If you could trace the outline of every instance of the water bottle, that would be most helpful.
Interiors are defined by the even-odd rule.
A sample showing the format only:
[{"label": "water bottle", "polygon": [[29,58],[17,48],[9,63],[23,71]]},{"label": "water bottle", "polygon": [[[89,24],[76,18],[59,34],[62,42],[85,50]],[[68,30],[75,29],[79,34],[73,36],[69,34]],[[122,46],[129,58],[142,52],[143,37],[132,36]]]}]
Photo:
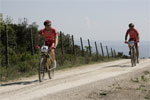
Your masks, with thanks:
[{"label": "water bottle", "polygon": [[50,65],[50,58],[47,58],[47,64]]}]

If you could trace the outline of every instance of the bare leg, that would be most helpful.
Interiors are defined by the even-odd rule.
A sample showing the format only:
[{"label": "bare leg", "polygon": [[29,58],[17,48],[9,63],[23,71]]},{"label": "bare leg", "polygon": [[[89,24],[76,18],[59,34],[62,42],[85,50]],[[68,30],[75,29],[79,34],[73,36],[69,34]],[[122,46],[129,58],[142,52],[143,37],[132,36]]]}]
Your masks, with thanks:
[{"label": "bare leg", "polygon": [[55,49],[51,49],[50,54],[54,63],[55,60]]},{"label": "bare leg", "polygon": [[130,53],[131,55],[131,47],[129,43],[128,45]]},{"label": "bare leg", "polygon": [[55,55],[55,49],[51,49],[50,54],[52,58],[53,62],[53,65],[54,63],[53,67],[56,68],[56,64]]}]

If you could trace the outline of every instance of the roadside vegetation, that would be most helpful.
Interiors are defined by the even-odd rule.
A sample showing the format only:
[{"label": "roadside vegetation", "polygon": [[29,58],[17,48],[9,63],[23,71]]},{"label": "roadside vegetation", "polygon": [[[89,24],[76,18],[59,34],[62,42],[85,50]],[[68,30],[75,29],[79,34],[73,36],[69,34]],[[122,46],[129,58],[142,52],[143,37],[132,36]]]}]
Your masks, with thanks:
[{"label": "roadside vegetation", "polygon": [[[2,13],[0,16],[0,63],[0,81],[4,81],[11,80],[22,77],[26,77],[37,74],[37,68],[39,64],[40,54],[40,52],[35,50],[32,52],[33,47],[35,45],[35,43],[37,36],[39,29],[38,31],[38,26],[34,21],[32,24],[28,24],[28,20],[26,18],[22,19],[19,20],[18,24],[13,24],[12,21],[11,17],[7,17],[4,21]],[[83,65],[84,64],[91,64],[97,62],[101,62],[108,61],[112,60],[119,59],[119,57],[108,57],[103,57],[99,55],[97,57],[96,53],[92,53],[92,56],[89,56],[88,46],[86,50],[84,50],[84,56],[82,56],[82,51],[79,45],[75,45],[75,55],[73,54],[72,49],[73,44],[72,41],[71,36],[68,34],[64,35],[62,32],[64,50],[64,54],[61,53],[61,45],[59,41],[59,43],[57,48],[56,51],[57,69],[59,69]],[[9,63],[7,66],[6,61],[6,48],[5,50],[6,44],[5,28],[4,25],[7,24],[8,42],[8,59]],[[33,45],[32,47],[31,42],[31,29],[32,31],[32,33]],[[42,39],[41,38],[40,45],[42,45],[44,40]],[[59,39],[60,42],[60,38],[59,37]]]}]

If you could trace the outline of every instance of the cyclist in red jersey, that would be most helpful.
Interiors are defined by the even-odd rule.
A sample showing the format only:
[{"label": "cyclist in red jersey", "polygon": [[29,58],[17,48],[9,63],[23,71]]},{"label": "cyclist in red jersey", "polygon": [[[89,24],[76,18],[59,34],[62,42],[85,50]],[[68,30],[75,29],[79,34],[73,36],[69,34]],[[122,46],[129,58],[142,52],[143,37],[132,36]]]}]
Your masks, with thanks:
[{"label": "cyclist in red jersey", "polygon": [[[139,40],[139,35],[138,31],[134,28],[134,24],[132,23],[130,23],[129,26],[129,28],[126,33],[125,38],[125,42],[129,42],[127,40],[128,34],[129,36],[129,41],[133,40],[134,42],[135,40],[135,45],[137,57],[137,63],[139,63],[139,48],[138,44]],[[127,46],[129,46],[129,50],[131,50],[130,47],[131,49],[130,45]],[[130,56],[131,54],[131,52],[129,51]]]},{"label": "cyclist in red jersey", "polygon": [[[50,53],[51,56],[53,61],[55,62],[53,63],[56,63],[55,56],[55,48],[57,47],[58,41],[58,34],[55,29],[51,27],[51,21],[47,20],[43,22],[45,23],[44,24],[45,28],[41,30],[40,31],[38,37],[37,42],[38,45],[38,40],[39,42],[41,36],[44,36],[45,40],[45,45],[50,47],[51,48]],[[39,48],[39,46],[37,45],[36,44],[35,48]]]}]

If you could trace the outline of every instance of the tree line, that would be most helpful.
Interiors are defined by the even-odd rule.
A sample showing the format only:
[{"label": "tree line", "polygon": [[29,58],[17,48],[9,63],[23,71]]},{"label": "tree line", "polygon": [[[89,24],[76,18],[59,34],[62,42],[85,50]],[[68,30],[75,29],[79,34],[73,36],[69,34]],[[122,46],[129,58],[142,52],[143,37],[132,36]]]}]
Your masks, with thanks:
[{"label": "tree line", "polygon": [[[12,17],[6,17],[8,18],[4,19],[2,14],[0,14],[0,81],[2,78],[2,76],[9,77],[11,78],[17,76],[18,74],[20,75],[27,72],[27,73],[36,71],[39,63],[39,56],[40,58],[39,52],[34,49],[34,45],[36,44],[36,40],[39,32],[38,27],[38,26],[35,21],[31,24],[28,24],[28,19],[26,18],[20,19],[17,24],[12,22],[14,20],[10,18]],[[91,50],[90,52],[91,47],[86,45],[86,49],[84,49],[78,45],[75,45],[73,35],[67,34],[66,35],[62,32],[59,32],[59,40],[58,45],[56,51],[56,55],[57,65],[58,67],[67,66],[71,66],[83,64],[87,64],[91,61],[96,61],[105,59],[99,55],[91,54]],[[40,46],[44,43],[44,38],[42,38],[39,42]],[[81,43],[81,46],[83,46],[83,43]],[[97,45],[95,42],[96,47],[97,49]],[[8,60],[8,64],[7,65],[7,60]],[[79,39],[82,40],[82,38]],[[8,55],[8,59],[7,58]]]}]

